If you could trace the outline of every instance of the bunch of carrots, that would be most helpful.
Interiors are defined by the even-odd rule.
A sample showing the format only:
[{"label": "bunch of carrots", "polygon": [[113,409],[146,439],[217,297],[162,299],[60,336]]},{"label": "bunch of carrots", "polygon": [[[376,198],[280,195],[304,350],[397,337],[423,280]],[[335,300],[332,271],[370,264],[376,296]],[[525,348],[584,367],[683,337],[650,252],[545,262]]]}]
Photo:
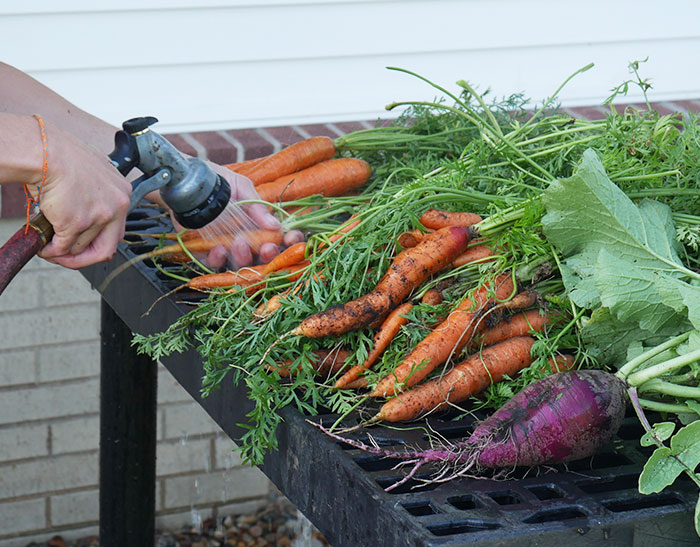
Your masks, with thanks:
[{"label": "bunch of carrots", "polygon": [[[535,342],[534,333],[543,333],[552,318],[542,309],[539,294],[530,290],[518,291],[511,273],[497,275],[468,294],[449,314],[436,322],[427,336],[408,352],[400,363],[369,390],[368,397],[388,399],[370,421],[398,422],[415,420],[466,400],[506,377],[513,377],[534,362],[531,350]],[[333,386],[338,389],[363,389],[369,387],[365,374],[381,357],[398,332],[408,323],[411,310],[415,304],[411,297],[429,277],[446,269],[474,263],[486,263],[494,258],[494,250],[484,241],[479,239],[476,224],[482,220],[478,215],[429,209],[420,216],[421,228],[400,235],[398,241],[402,250],[395,257],[386,273],[373,290],[341,306],[334,306],[305,318],[288,335],[316,338],[332,337],[369,326],[377,329],[366,360],[351,366],[342,350],[334,353],[323,352],[311,360],[319,374],[339,377]],[[573,369],[574,360],[571,356],[563,355],[549,362],[550,372]],[[442,302],[442,295],[435,287],[425,291],[419,303],[436,306]],[[284,363],[271,369],[289,376],[290,372]],[[457,359],[464,352],[468,353],[466,359]]]}]

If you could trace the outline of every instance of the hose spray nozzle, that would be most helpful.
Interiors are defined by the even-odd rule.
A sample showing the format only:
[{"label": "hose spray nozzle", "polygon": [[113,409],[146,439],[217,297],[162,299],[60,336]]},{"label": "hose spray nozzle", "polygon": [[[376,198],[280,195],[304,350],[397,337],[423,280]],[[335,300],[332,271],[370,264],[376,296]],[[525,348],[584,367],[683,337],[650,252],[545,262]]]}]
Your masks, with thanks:
[{"label": "hose spray nozzle", "polygon": [[213,171],[209,165],[200,158],[187,158],[166,139],[149,128],[159,120],[151,116],[134,118],[123,122],[122,129],[115,136],[115,148],[109,157],[120,172],[125,175],[137,166],[144,174],[132,183],[131,209],[147,194],[155,190],[160,190],[161,197],[172,210],[177,221],[184,227],[194,229],[203,227],[215,219],[227,207],[231,194],[231,187],[225,179]]}]

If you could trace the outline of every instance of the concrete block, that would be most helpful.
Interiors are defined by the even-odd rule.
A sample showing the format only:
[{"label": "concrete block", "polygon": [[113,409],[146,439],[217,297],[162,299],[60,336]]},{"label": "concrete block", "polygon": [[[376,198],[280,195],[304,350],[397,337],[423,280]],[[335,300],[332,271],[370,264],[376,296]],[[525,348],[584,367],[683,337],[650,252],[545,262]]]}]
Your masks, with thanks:
[{"label": "concrete block", "polygon": [[235,467],[240,467],[243,463],[237,445],[228,437],[223,434],[215,438],[214,455],[214,469],[221,470],[229,470]]},{"label": "concrete block", "polygon": [[156,467],[157,477],[182,473],[199,472],[209,473],[212,467],[211,440],[207,439],[189,440],[184,439],[181,441],[164,441],[157,444],[156,450],[157,456]]},{"label": "concrete block", "polygon": [[214,511],[212,507],[198,508],[192,507],[186,510],[182,510],[169,513],[156,514],[156,530],[182,530],[185,526],[200,532],[203,521],[212,516]]},{"label": "concrete block", "polygon": [[[44,528],[46,525],[46,503],[44,498],[36,498],[19,501],[0,502],[0,538],[10,535]],[[1,540],[0,544],[5,545]],[[25,541],[22,545],[26,545]]]},{"label": "concrete block", "polygon": [[99,489],[91,489],[85,491],[75,492],[59,495],[50,496],[50,522],[52,526],[76,525],[90,523],[97,524],[99,517]]},{"label": "concrete block", "polygon": [[252,467],[239,467],[226,472],[217,472],[208,474],[190,475],[165,479],[163,485],[165,493],[164,498],[164,509],[187,508],[198,505],[232,503],[266,495],[269,490],[270,481],[259,469]]},{"label": "concrete block", "polygon": [[38,381],[42,382],[91,377],[98,377],[100,369],[100,344],[99,337],[86,342],[39,348],[38,353]]},{"label": "concrete block", "polygon": [[51,450],[52,454],[60,454],[81,452],[99,449],[99,437],[100,433],[99,418],[99,414],[95,415],[64,420],[50,424],[51,438]]},{"label": "concrete block", "polygon": [[218,519],[225,518],[226,516],[249,515],[253,514],[269,503],[269,500],[267,494],[263,497],[257,498],[249,501],[220,505],[216,506],[216,514]]},{"label": "concrete block", "polygon": [[177,381],[163,365],[158,364],[158,374],[157,399],[159,404],[166,403],[192,402],[193,398]]},{"label": "concrete block", "polygon": [[48,308],[56,306],[71,305],[79,303],[99,303],[100,299],[99,293],[91,287],[90,283],[78,272],[64,268],[59,268],[56,270],[52,269],[39,271],[39,279],[41,288],[42,304]]},{"label": "concrete block", "polygon": [[161,408],[164,420],[164,439],[178,439],[194,435],[215,434],[220,432],[221,430],[214,420],[206,413],[201,406],[190,398],[190,402],[180,404],[168,405]]},{"label": "concrete block", "polygon": [[44,456],[48,455],[48,441],[49,429],[47,425],[43,424],[38,425],[26,424],[0,429],[0,462]]},{"label": "concrete block", "polygon": [[91,340],[98,338],[99,332],[100,307],[98,303],[90,303],[57,308],[51,314],[42,309],[38,310],[22,311],[11,314],[0,314],[0,332],[2,332],[6,349],[16,349],[43,345]]},{"label": "concrete block", "polygon": [[97,486],[98,482],[98,467],[99,461],[98,452],[93,453],[57,456],[10,464],[0,464],[0,497],[5,500],[20,496],[36,495],[47,492],[54,492],[74,488]]},{"label": "concrete block", "polygon": [[35,309],[40,307],[42,303],[41,279],[43,275],[41,271],[20,271],[7,287],[0,300],[0,313],[7,313],[22,310]]},{"label": "concrete block", "polygon": [[[33,349],[24,349],[20,350],[0,351],[0,385],[7,386],[32,383],[37,380],[37,352]],[[4,345],[4,339],[1,343]]]},{"label": "concrete block", "polygon": [[0,423],[15,423],[27,421],[87,414],[96,414],[99,410],[99,382],[95,379],[85,379],[57,385],[41,385],[13,390],[4,393],[0,399]]}]

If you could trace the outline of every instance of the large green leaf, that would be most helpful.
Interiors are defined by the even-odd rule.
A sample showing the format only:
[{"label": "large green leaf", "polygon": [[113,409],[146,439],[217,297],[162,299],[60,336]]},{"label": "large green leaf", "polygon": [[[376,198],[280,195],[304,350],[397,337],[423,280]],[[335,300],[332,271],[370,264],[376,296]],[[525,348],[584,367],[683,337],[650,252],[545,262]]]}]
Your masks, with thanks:
[{"label": "large green leaf", "polygon": [[[638,206],[609,179],[595,152],[586,150],[580,165],[571,177],[554,181],[543,195],[547,212],[542,221],[545,236],[563,255],[562,276],[571,299],[578,305],[588,309],[606,308],[616,327],[602,344],[608,344],[614,336],[619,339],[625,329],[639,330],[650,335],[676,332],[687,324],[688,314],[693,322],[700,319],[700,290],[684,280],[695,275],[683,266],[676,249],[675,231],[670,209],[662,203],[646,199]],[[600,333],[608,325],[593,317],[590,328]],[[618,356],[627,351],[624,347],[616,349]],[[603,352],[611,353],[608,345]]]},{"label": "large green leaf", "polygon": [[679,430],[671,439],[670,448],[664,446],[656,449],[645,465],[639,479],[639,491],[644,494],[661,492],[665,487],[671,485],[679,475],[685,471],[693,472],[700,462],[700,421],[695,421]]}]

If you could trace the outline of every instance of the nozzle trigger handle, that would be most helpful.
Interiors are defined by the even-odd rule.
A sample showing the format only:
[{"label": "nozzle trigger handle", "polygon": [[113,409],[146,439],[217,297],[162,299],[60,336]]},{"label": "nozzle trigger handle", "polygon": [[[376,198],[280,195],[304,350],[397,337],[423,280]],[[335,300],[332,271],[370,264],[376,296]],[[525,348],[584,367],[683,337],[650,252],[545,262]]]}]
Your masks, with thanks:
[{"label": "nozzle trigger handle", "polygon": [[130,134],[123,130],[120,130],[115,133],[115,146],[113,151],[109,154],[109,158],[122,175],[126,176],[139,162],[139,151],[135,140]]}]

